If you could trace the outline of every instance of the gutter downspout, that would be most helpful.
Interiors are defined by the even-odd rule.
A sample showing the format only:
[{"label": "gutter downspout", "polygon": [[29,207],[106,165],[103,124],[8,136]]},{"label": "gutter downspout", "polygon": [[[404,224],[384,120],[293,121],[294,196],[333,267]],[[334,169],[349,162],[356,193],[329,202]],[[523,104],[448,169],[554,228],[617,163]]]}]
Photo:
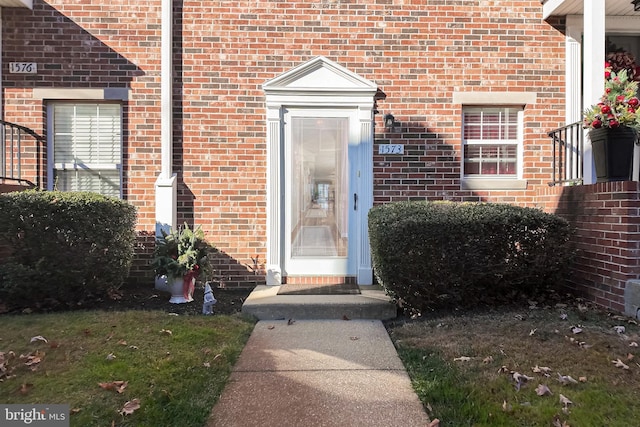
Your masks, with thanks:
[{"label": "gutter downspout", "polygon": [[155,204],[155,236],[160,236],[162,231],[168,232],[176,227],[177,223],[177,175],[172,171],[173,143],[173,101],[172,96],[173,64],[172,51],[173,39],[172,35],[173,27],[173,0],[162,0],[161,13],[161,146],[161,171],[155,183],[155,193],[156,197]]}]

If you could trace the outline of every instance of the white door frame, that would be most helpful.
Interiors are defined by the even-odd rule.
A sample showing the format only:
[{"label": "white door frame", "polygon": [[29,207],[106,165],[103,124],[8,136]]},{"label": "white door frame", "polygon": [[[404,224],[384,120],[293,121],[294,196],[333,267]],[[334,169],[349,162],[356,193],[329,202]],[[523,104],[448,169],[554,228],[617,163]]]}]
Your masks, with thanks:
[{"label": "white door frame", "polygon": [[353,172],[357,180],[353,184],[358,194],[358,207],[353,229],[350,229],[350,245],[354,245],[355,272],[358,284],[365,285],[372,284],[372,272],[367,223],[367,214],[373,203],[373,120],[374,98],[377,91],[377,85],[351,72],[338,64],[323,57],[317,57],[267,82],[262,86],[266,96],[267,120],[267,265],[267,285],[278,285],[283,283],[285,249],[283,244],[284,234],[284,218],[282,210],[285,205],[283,160],[284,156],[284,113],[286,108],[322,108],[353,109],[357,123],[353,126],[354,132],[353,143],[359,145],[357,152],[358,160],[353,163],[360,167]]}]

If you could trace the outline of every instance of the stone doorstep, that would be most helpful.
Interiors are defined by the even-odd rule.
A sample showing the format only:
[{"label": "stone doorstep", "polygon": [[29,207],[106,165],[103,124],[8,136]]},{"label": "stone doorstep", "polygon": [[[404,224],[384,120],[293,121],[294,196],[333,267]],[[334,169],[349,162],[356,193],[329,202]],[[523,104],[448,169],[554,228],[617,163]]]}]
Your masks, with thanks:
[{"label": "stone doorstep", "polygon": [[260,320],[297,319],[359,319],[385,320],[395,318],[397,314],[396,306],[392,304],[389,297],[381,290],[375,287],[369,289],[365,286],[360,287],[361,295],[277,295],[280,286],[258,285],[245,301],[242,307],[242,312],[253,316]]}]

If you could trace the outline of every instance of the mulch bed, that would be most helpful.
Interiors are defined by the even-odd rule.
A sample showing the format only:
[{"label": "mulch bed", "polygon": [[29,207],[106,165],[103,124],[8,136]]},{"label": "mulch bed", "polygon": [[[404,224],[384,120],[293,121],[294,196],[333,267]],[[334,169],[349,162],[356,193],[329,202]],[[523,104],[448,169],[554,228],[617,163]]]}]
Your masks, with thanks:
[{"label": "mulch bed", "polygon": [[[153,283],[139,285],[126,285],[121,288],[119,294],[113,296],[116,298],[96,302],[84,308],[91,309],[114,310],[120,311],[125,310],[159,310],[182,315],[202,315],[203,291],[202,287],[196,287],[193,297],[194,301],[189,303],[177,304],[169,303],[170,295],[169,293],[156,290]],[[214,307],[214,314],[225,314],[229,315],[240,313],[244,301],[253,289],[222,288],[212,290],[217,301]]]}]

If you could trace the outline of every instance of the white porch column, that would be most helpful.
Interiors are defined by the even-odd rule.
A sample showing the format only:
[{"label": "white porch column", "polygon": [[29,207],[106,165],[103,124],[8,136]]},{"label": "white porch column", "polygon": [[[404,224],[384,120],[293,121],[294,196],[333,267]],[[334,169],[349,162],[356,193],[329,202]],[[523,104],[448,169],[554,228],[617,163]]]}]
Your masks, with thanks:
[{"label": "white porch column", "polygon": [[155,236],[161,235],[161,230],[167,231],[177,226],[177,176],[172,171],[173,116],[172,111],[172,87],[173,73],[172,60],[173,0],[162,0],[161,13],[161,171],[155,183],[156,204],[155,208],[156,222]]},{"label": "white porch column", "polygon": [[359,232],[361,237],[358,242],[360,246],[357,251],[357,283],[360,285],[371,285],[373,282],[373,274],[371,258],[370,244],[368,234],[368,213],[373,205],[373,105],[365,105],[360,107],[358,111],[360,123],[361,148],[359,151],[360,157],[359,164],[361,168],[358,172],[359,190],[358,188],[360,206],[358,214],[359,216],[357,223],[360,228]]},{"label": "white porch column", "polygon": [[[604,74],[605,50],[605,0],[584,0],[584,13],[583,30],[584,44],[583,48],[584,56],[583,109],[598,102],[603,93],[605,81]],[[584,152],[583,164],[584,170],[584,184],[591,184],[596,182],[595,169],[592,154],[591,144],[585,129]]]},{"label": "white porch column", "polygon": [[281,208],[284,204],[284,193],[281,187],[282,177],[278,175],[282,169],[280,144],[281,140],[281,110],[279,104],[267,104],[267,171],[272,172],[267,174],[267,210],[267,246],[266,285],[282,285],[282,244],[281,240],[282,232],[282,216]]}]

